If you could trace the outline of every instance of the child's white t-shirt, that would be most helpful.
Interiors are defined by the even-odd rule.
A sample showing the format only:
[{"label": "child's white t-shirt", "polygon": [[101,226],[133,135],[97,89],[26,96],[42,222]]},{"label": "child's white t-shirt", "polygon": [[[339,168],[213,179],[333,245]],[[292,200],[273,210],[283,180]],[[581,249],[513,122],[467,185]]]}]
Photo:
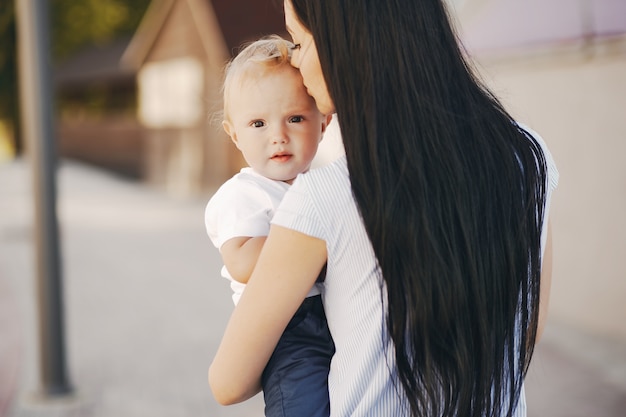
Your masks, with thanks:
[{"label": "child's white t-shirt", "polygon": [[[279,204],[290,185],[284,182],[272,180],[257,173],[252,168],[246,167],[222,185],[207,204],[205,211],[205,224],[207,232],[213,244],[219,249],[227,241],[236,237],[256,237],[265,236],[269,233],[270,223]],[[246,285],[235,281],[224,266],[221,270],[221,275],[229,280],[233,294],[233,300],[236,305]],[[320,293],[315,285],[308,296],[316,295]]]}]

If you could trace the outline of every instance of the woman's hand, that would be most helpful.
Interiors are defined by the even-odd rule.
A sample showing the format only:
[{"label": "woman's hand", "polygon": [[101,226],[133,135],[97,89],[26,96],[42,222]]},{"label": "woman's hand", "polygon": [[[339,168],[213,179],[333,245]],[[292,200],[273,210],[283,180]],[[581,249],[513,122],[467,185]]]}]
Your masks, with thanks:
[{"label": "woman's hand", "polygon": [[245,290],[231,317],[220,345],[209,370],[209,383],[215,398],[222,405],[234,404],[250,398],[259,392],[261,375],[279,339],[291,318],[314,284],[327,258],[326,245],[324,241],[289,229],[273,225],[261,252],[256,266]]}]

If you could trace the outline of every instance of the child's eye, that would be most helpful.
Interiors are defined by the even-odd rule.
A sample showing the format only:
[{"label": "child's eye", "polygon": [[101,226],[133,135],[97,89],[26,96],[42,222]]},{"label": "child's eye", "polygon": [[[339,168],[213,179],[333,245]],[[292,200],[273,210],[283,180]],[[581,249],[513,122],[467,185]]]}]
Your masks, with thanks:
[{"label": "child's eye", "polygon": [[298,44],[294,44],[291,48],[293,50],[299,50],[301,48],[301,44],[299,42]]},{"label": "child's eye", "polygon": [[259,120],[254,120],[256,121],[252,121],[250,124],[251,127],[259,128],[265,126],[265,123],[263,121]]},{"label": "child's eye", "polygon": [[289,122],[292,123],[299,123],[303,121],[304,120],[303,116],[293,116],[289,118]]}]

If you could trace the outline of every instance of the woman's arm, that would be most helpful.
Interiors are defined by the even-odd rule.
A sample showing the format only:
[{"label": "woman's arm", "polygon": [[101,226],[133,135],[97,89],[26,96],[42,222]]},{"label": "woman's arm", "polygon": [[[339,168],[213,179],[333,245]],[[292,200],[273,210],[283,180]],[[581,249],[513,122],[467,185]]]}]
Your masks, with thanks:
[{"label": "woman's arm", "polygon": [[250,398],[260,391],[260,381],[261,375],[279,339],[291,318],[312,287],[327,259],[326,245],[323,241],[283,227],[273,225],[261,252],[256,266],[245,290],[231,317],[220,345],[209,370],[209,383],[214,396],[219,403],[225,405],[237,403]]},{"label": "woman's arm", "polygon": [[541,274],[539,315],[536,342],[538,343],[542,335],[547,319],[552,276],[552,234],[550,221],[548,224],[548,228],[546,244],[543,257]]}]

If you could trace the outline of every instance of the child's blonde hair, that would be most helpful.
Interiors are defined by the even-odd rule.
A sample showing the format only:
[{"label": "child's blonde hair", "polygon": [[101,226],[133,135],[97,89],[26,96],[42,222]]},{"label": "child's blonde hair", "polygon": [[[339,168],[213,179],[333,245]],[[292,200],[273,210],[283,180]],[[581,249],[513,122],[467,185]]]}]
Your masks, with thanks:
[{"label": "child's blonde hair", "polygon": [[235,82],[241,83],[244,78],[251,75],[256,76],[263,75],[266,70],[284,66],[290,66],[292,51],[294,47],[293,43],[277,35],[273,35],[262,38],[247,45],[229,62],[225,68],[225,74],[223,88],[224,110],[223,109],[224,120],[229,118],[228,107],[230,92]]}]

